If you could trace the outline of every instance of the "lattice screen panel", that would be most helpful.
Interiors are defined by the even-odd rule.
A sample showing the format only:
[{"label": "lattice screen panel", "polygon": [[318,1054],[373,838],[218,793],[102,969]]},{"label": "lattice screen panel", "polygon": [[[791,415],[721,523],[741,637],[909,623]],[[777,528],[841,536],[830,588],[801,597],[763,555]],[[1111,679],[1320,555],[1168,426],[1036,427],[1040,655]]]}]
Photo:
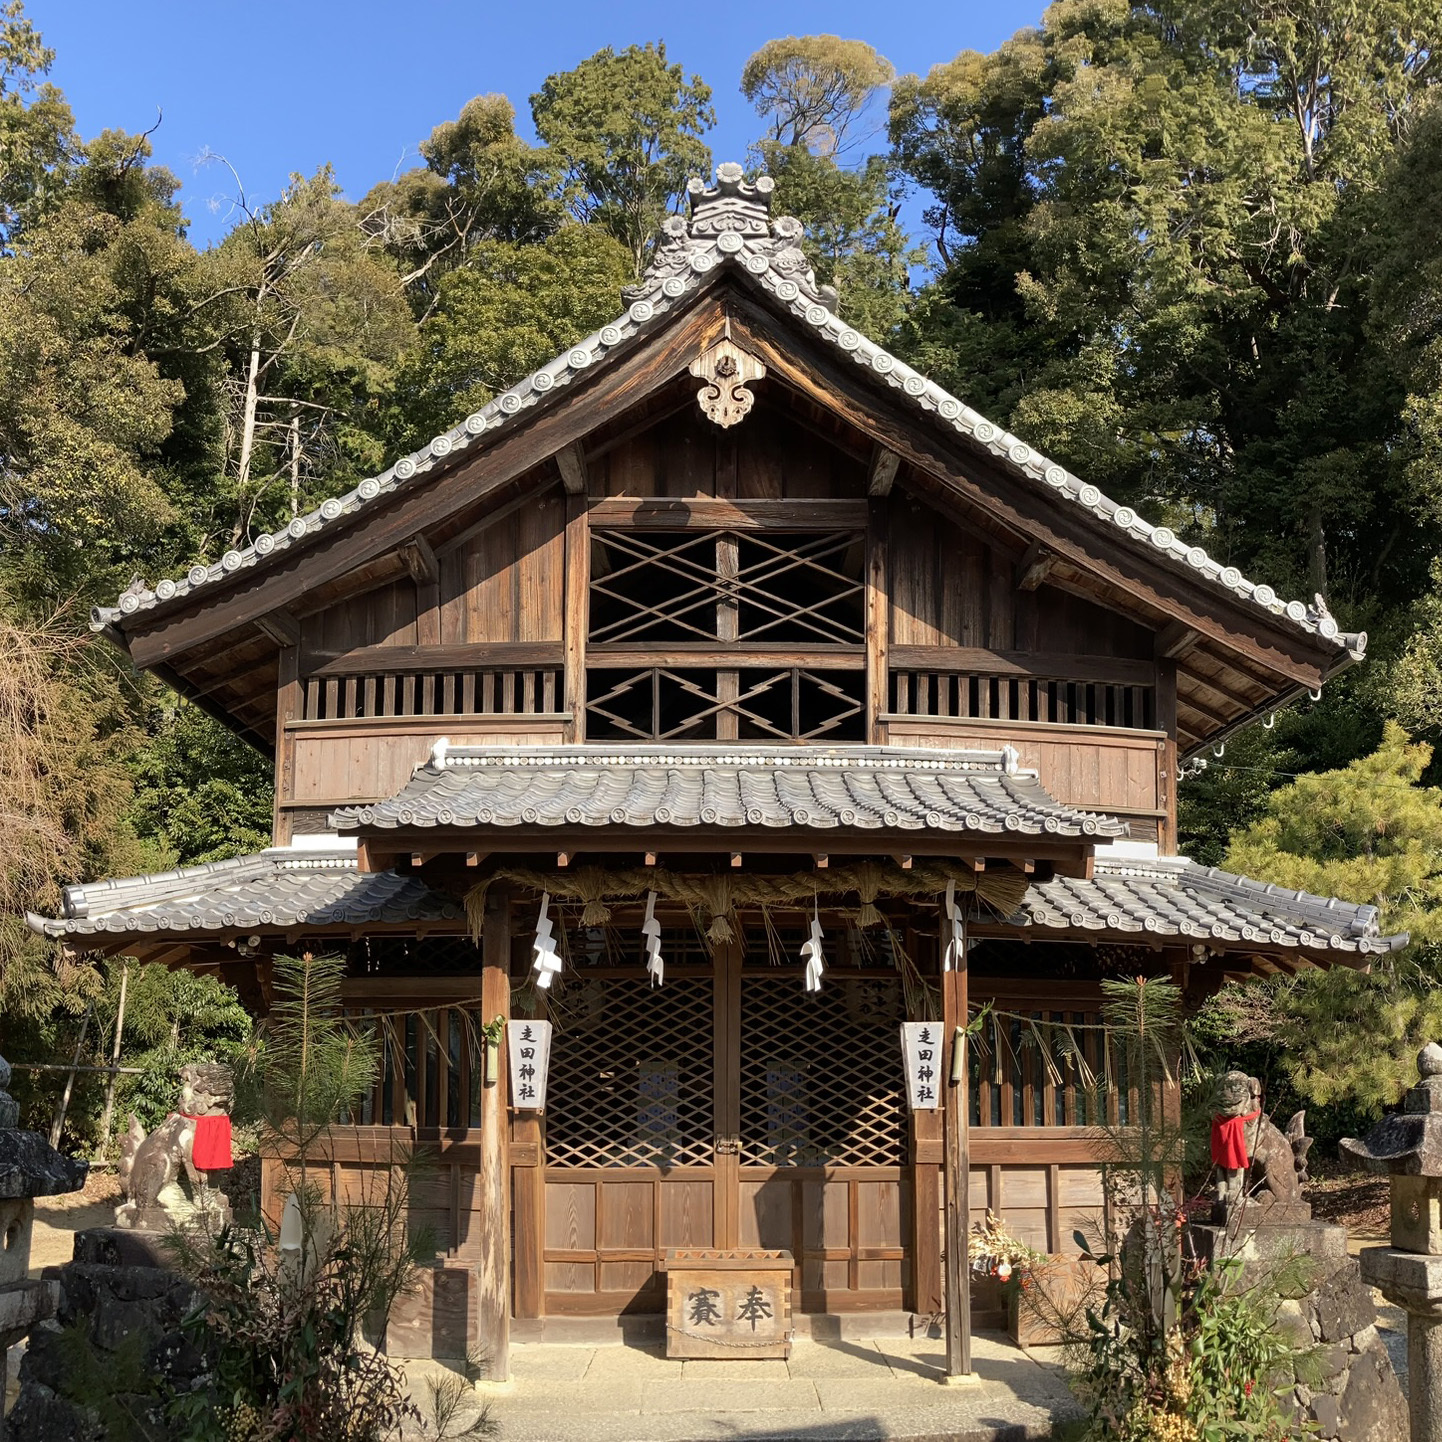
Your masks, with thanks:
[{"label": "lattice screen panel", "polygon": [[741,1160],[743,1165],[806,1166],[894,1166],[905,1162],[905,1100],[899,1029],[905,1010],[899,982],[890,979],[828,977],[818,995],[803,992],[799,971],[788,968],[783,976],[743,976],[741,1004]]},{"label": "lattice screen panel", "polygon": [[558,1002],[547,1099],[547,1165],[563,1167],[710,1166],[713,1152],[713,984],[710,978],[668,978],[664,987],[652,989],[647,979],[571,979]]}]

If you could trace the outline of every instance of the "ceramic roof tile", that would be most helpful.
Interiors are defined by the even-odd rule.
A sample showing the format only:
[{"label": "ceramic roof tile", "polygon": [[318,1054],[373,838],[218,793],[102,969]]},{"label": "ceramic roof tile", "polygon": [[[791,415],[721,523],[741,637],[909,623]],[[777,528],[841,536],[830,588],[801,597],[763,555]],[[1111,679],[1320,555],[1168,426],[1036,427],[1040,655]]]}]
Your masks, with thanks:
[{"label": "ceramic roof tile", "polygon": [[1381,935],[1377,908],[1290,890],[1199,865],[1185,858],[1122,859],[1097,857],[1091,881],[1059,876],[1031,886],[1012,922],[1032,930],[1086,931],[1113,936],[1131,934],[1159,939],[1182,937],[1219,944],[1252,943],[1264,948],[1319,949],[1359,954],[1385,953],[1407,944],[1407,934]]},{"label": "ceramic roof tile", "polygon": [[52,919],[26,914],[31,929],[50,937],[156,933],[192,934],[209,931],[441,921],[463,919],[462,907],[430,890],[417,879],[392,872],[361,873],[354,855],[276,849],[259,854],[146,876],[65,888],[62,917]]},{"label": "ceramic roof tile", "polygon": [[[1241,952],[1291,950],[1364,956],[1389,952],[1407,943],[1406,935],[1382,936],[1376,909],[1290,891],[1173,858],[1130,860],[1101,858],[1091,880],[1061,877],[1033,883],[1007,924],[1040,939],[1047,933],[1087,933],[1099,940],[1191,941]],[[65,915],[55,919],[27,916],[32,929],[51,937],[165,935],[182,938],[217,930],[273,932],[300,926],[322,929],[415,921],[464,928],[462,907],[415,878],[392,872],[359,874],[354,858],[323,855],[300,860],[287,853],[268,853],[152,876],[67,888]]]},{"label": "ceramic roof tile", "polygon": [[137,581],[110,607],[95,607],[91,625],[97,630],[189,594],[305,542],[484,443],[491,434],[541,404],[659,321],[702,284],[709,273],[725,266],[746,275],[821,338],[900,393],[928,419],[966,437],[1015,474],[1044,484],[1063,500],[1114,526],[1120,537],[1291,623],[1298,631],[1326,640],[1354,659],[1366,652],[1367,633],[1343,633],[1320,595],[1309,602],[1281,600],[1269,585],[1255,583],[1164,527],[1152,526],[1130,507],[1121,506],[957,399],[856,330],[837,314],[834,291],[818,285],[800,247],[803,226],[793,217],[770,217],[771,178],[764,176],[748,185],[740,165],[729,163],[718,166],[716,186],[709,189],[698,178],[690,181],[690,217],[669,216],[642,282],[626,292],[627,310],[418,451],[275,532],[262,534],[251,545],[230,549],[217,562],[196,564],[182,577],[161,580],[153,589]]},{"label": "ceramic roof tile", "polygon": [[337,810],[331,820],[339,830],[447,827],[680,827],[890,830],[1103,839],[1126,834],[1126,823],[1059,804],[1043,789],[1035,773],[1018,768],[1015,750],[988,752],[905,750],[878,747],[638,746],[449,748],[443,743],[396,796],[383,802]]}]

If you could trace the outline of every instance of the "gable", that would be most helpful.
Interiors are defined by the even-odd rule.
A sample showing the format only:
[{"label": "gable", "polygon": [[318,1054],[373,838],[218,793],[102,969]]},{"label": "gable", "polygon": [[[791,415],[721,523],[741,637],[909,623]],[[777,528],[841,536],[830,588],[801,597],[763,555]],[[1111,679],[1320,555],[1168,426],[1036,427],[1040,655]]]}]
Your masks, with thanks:
[{"label": "gable", "polygon": [[[1178,663],[1180,723],[1186,745],[1207,739],[1362,655],[1366,636],[1344,636],[1321,604],[1287,603],[1114,503],[973,412],[845,325],[819,294],[796,244],[797,222],[766,215],[767,185],[746,186],[736,167],[722,167],[717,190],[696,195],[691,222],[672,217],[646,280],[625,314],[422,450],[292,525],[181,579],[131,590],[93,624],[254,736],[264,738],[278,651],[297,640],[297,618],[381,589],[387,597],[367,603],[361,634],[394,636],[412,622],[404,618],[406,547],[427,546],[437,555],[449,601],[474,594],[473,583],[445,576],[444,549],[506,508],[542,513],[571,447],[593,493],[621,498],[650,464],[650,495],[744,497],[742,489],[802,500],[861,495],[882,444],[898,488],[979,535],[1023,571],[1043,570],[1046,584],[1159,635],[1157,658]],[[740,345],[768,368],[752,391],[770,399],[740,424],[699,443],[692,367],[724,338]],[[545,612],[520,620],[513,576],[511,596],[495,591],[496,630],[551,629]],[[824,438],[831,448],[784,446],[786,434]],[[939,629],[961,635],[962,622],[951,619]]]}]

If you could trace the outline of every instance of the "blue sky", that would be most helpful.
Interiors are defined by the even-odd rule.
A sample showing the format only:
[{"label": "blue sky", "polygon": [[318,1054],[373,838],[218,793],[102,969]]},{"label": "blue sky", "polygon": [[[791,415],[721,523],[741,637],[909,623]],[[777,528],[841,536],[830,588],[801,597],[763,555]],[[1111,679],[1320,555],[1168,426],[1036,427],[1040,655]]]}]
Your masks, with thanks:
[{"label": "blue sky", "polygon": [[835,33],[873,43],[902,73],[921,72],[967,48],[987,50],[1040,16],[1040,0],[915,0],[903,5],[854,0],[696,3],[620,0],[616,3],[468,3],[462,0],[132,0],[28,0],[27,11],[58,55],[51,76],[67,96],[83,136],[113,126],[140,132],[165,117],[153,140],[157,159],[178,175],[194,241],[202,246],[228,229],[223,198],[235,192],[231,177],[218,166],[197,164],[207,150],[228,158],[253,198],[270,199],[292,171],[311,172],[329,160],[348,196],[359,198],[374,182],[417,163],[416,147],[435,124],[453,117],[471,96],[496,90],[511,96],[522,133],[530,135],[528,99],[549,73],[568,69],[599,48],[664,39],[670,56],[712,85],[719,122],[709,138],[715,159],[741,158],[757,124],[737,85],[744,62],[765,41],[783,34]]}]

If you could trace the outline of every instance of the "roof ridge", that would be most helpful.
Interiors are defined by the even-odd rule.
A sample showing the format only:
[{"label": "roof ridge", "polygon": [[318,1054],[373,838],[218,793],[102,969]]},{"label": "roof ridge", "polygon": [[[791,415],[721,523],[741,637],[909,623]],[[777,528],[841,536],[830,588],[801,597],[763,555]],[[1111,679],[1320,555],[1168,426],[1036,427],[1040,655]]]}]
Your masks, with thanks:
[{"label": "roof ridge", "polygon": [[264,561],[433,469],[601,361],[698,288],[708,273],[725,265],[741,270],[826,340],[902,392],[920,410],[934,416],[993,455],[1015,473],[1043,483],[1141,545],[1149,544],[1179,567],[1190,568],[1216,586],[1361,659],[1368,645],[1366,632],[1342,633],[1320,593],[1309,603],[1281,600],[1270,585],[1253,583],[1234,566],[1224,566],[1199,546],[1188,546],[1167,526],[1154,526],[981,415],[850,326],[837,313],[834,289],[818,286],[799,244],[804,228],[793,216],[770,217],[771,177],[747,183],[741,165],[729,161],[718,166],[713,188],[694,177],[688,184],[691,217],[668,216],[642,281],[622,293],[629,309],[421,448],[273,533],[263,533],[248,547],[228,549],[217,563],[193,565],[183,578],[163,579],[152,589],[137,580],[118,599],[116,607],[94,607],[90,626],[97,631]]}]

